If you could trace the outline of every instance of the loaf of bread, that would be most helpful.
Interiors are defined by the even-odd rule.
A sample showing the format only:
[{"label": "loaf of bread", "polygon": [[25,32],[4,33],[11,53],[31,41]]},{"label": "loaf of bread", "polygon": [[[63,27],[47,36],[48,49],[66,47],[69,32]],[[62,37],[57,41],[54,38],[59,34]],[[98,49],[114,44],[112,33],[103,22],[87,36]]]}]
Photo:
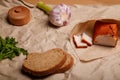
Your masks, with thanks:
[{"label": "loaf of bread", "polygon": [[94,28],[93,35],[93,43],[96,44],[107,46],[111,46],[115,47],[117,43],[118,39],[118,29],[117,24],[105,22],[100,21],[96,21]]},{"label": "loaf of bread", "polygon": [[22,70],[27,73],[30,74],[35,77],[41,77],[56,73],[64,72],[71,68],[73,64],[73,59],[71,55],[69,54],[68,54],[61,49],[57,48],[53,49],[47,51],[43,53],[30,53],[24,61],[23,63]]},{"label": "loaf of bread", "polygon": [[27,24],[30,20],[30,15],[31,17],[30,12],[31,11],[27,8],[23,6],[16,6],[12,8],[8,11],[8,21],[12,24],[17,26],[21,26]]}]

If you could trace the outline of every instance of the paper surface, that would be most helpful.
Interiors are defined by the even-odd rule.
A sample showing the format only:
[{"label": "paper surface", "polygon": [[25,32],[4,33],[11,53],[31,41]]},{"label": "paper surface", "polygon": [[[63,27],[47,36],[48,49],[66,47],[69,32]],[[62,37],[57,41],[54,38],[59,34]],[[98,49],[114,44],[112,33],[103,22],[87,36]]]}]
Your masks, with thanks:
[{"label": "paper surface", "polygon": [[[55,28],[50,25],[48,21],[48,15],[47,15],[42,11],[36,8],[29,8],[31,12],[31,21],[27,24],[23,26],[14,26],[8,23],[6,19],[8,11],[11,8],[18,5],[24,5],[20,2],[15,0],[1,0],[0,3],[0,36],[4,37],[9,36],[15,37],[18,42],[19,42],[18,46],[27,49],[30,53],[33,52],[43,52],[56,47],[61,48],[63,49],[69,53],[74,57],[74,62],[75,60],[73,67],[68,71],[64,73],[56,74],[47,77],[42,79],[36,79],[39,80],[87,80],[118,80],[120,79],[119,75],[120,71],[120,54],[118,48],[119,50],[119,43],[116,45],[117,49],[115,49],[116,54],[110,55],[100,59],[94,60],[90,62],[82,62],[78,59],[80,59],[78,55],[80,54],[84,54],[83,50],[84,51],[88,52],[92,52],[97,48],[93,46],[92,46],[90,51],[79,49],[79,50],[74,48],[74,44],[71,43],[70,38],[71,32],[75,25],[79,23],[83,23],[89,21],[89,20],[104,19],[115,19],[119,20],[120,18],[120,5],[104,6],[101,5],[97,6],[98,5],[90,6],[78,5],[70,6],[72,12],[72,16],[70,21],[68,25],[60,28]],[[15,58],[11,60],[6,59],[0,62],[0,80],[36,80],[29,77],[21,73],[21,69],[22,63],[25,58],[25,56],[21,55],[20,56]],[[100,55],[100,52],[95,52]],[[105,49],[106,51],[109,49]],[[86,25],[82,24],[85,25],[81,27],[83,27]]]}]

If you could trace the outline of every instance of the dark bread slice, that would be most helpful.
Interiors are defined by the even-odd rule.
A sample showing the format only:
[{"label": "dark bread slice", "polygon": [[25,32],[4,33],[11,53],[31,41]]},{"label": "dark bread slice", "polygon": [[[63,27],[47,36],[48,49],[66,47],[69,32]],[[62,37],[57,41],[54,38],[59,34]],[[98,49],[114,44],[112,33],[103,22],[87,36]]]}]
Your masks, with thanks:
[{"label": "dark bread slice", "polygon": [[28,55],[26,59],[23,63],[22,69],[24,69],[22,70],[34,76],[38,77],[45,76],[50,74],[55,73],[56,70],[58,69],[65,63],[66,59],[66,55],[62,49],[56,48],[55,49],[49,50],[46,52],[40,54],[38,53],[32,53]]},{"label": "dark bread slice", "polygon": [[67,57],[66,62],[55,72],[58,73],[62,73],[70,69],[73,65],[74,61],[73,57],[69,54],[65,52]]}]

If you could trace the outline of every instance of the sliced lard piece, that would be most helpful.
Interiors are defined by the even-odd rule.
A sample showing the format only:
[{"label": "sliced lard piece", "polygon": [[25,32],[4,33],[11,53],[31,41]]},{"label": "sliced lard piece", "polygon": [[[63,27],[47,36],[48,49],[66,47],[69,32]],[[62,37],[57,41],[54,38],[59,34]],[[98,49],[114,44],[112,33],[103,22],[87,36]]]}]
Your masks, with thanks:
[{"label": "sliced lard piece", "polygon": [[117,43],[118,39],[118,29],[117,24],[111,23],[106,22],[96,21],[94,28],[93,35],[93,43],[96,44],[107,46],[111,46],[115,47]]},{"label": "sliced lard piece", "polygon": [[87,48],[87,44],[83,42],[82,43],[81,37],[82,39],[81,34],[78,34],[73,36],[73,40],[77,48]]},{"label": "sliced lard piece", "polygon": [[92,45],[92,38],[85,33],[82,33],[82,42],[86,43],[89,47],[90,46]]}]

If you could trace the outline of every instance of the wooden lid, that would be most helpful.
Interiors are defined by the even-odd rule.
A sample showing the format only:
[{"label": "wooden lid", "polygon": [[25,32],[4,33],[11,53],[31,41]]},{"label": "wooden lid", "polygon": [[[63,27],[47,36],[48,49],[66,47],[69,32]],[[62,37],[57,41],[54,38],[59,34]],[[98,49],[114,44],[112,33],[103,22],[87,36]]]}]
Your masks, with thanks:
[{"label": "wooden lid", "polygon": [[30,21],[30,10],[27,8],[23,6],[17,6],[12,8],[11,8],[8,13],[8,19],[11,24],[20,26],[26,24]]}]

